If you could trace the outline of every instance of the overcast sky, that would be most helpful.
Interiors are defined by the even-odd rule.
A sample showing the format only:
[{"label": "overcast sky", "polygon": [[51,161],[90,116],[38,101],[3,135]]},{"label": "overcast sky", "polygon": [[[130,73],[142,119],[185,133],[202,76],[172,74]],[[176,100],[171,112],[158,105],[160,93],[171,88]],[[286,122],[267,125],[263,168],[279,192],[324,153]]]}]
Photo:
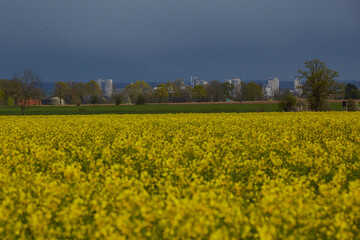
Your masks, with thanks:
[{"label": "overcast sky", "polygon": [[0,78],[11,78],[13,74],[24,68],[30,68],[41,77],[43,81],[86,81],[99,78],[111,78],[115,81],[124,82],[143,80],[150,82],[174,81],[178,77],[188,82],[192,74],[207,80],[223,80],[237,75],[243,80],[265,80],[271,76],[277,76],[282,81],[292,80],[298,69],[304,66],[304,61],[317,58],[326,63],[329,68],[339,71],[341,80],[360,80],[360,1],[354,0],[155,0],[0,0]]}]

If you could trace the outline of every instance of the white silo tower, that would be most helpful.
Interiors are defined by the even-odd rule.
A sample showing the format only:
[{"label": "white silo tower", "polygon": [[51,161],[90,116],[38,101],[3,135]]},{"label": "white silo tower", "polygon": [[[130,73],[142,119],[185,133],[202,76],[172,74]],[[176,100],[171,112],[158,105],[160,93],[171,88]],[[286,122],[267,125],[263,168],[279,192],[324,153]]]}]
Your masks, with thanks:
[{"label": "white silo tower", "polygon": [[294,80],[294,92],[297,94],[301,95],[302,93],[302,85],[301,81],[297,76]]},{"label": "white silo tower", "polygon": [[105,96],[110,98],[112,96],[113,92],[113,81],[112,79],[109,79],[105,80],[105,89],[104,94]]},{"label": "white silo tower", "polygon": [[191,83],[192,87],[199,85],[200,85],[201,82],[200,81],[199,77],[195,76],[191,76]]},{"label": "white silo tower", "polygon": [[234,76],[232,80],[231,79],[231,83],[235,86],[233,87],[236,88],[241,85],[241,81],[239,77],[235,76]]},{"label": "white silo tower", "polygon": [[234,86],[233,93],[232,92],[233,97],[237,97],[240,93],[241,89],[241,81],[239,77],[236,76],[235,75],[231,81],[232,85]]},{"label": "white silo tower", "polygon": [[268,81],[268,85],[270,88],[272,92],[272,96],[277,95],[275,94],[279,93],[279,80],[276,76],[275,78],[269,78]]},{"label": "white silo tower", "polygon": [[95,81],[97,82],[100,89],[101,91],[102,89],[102,84],[103,80],[100,78]]}]

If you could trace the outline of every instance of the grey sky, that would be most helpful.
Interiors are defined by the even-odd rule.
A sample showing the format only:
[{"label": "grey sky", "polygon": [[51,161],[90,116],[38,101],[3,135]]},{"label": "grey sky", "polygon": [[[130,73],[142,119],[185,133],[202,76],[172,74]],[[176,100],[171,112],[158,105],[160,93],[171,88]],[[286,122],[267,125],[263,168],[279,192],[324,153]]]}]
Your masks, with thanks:
[{"label": "grey sky", "polygon": [[360,80],[360,1],[356,0],[174,0],[57,0],[0,0],[0,78],[11,78],[14,73],[24,68],[30,68],[41,76],[44,81],[87,81],[98,78],[112,78],[116,81],[129,82],[137,80],[154,81],[172,81],[179,77],[188,81],[191,75],[197,75],[204,79],[210,80],[214,79],[223,80],[237,75],[243,80],[258,80],[277,75],[281,81],[290,80],[299,68],[303,68],[304,61],[317,57],[331,68],[340,72],[340,79],[349,80]]}]

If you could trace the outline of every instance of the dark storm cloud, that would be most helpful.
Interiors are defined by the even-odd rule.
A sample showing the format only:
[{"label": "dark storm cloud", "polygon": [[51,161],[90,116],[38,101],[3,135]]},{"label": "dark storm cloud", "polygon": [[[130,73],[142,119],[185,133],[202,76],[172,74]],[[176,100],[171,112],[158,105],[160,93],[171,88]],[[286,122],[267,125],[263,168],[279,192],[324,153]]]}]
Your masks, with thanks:
[{"label": "dark storm cloud", "polygon": [[12,73],[24,67],[30,67],[41,75],[44,81],[74,80],[85,81],[99,77],[110,77],[117,81],[133,81],[139,79],[150,81],[158,81],[173,80],[179,77],[187,79],[191,75],[198,75],[209,80],[214,79],[222,80],[238,74],[244,80],[255,79],[265,79],[271,75],[283,76],[283,80],[290,80],[297,70],[302,67],[304,61],[316,57],[324,61],[331,67],[345,73],[348,78],[358,79],[360,75],[360,39],[359,22],[360,6],[356,0],[299,0],[295,1],[279,0],[224,0],[185,0],[181,1],[159,0],[117,0],[107,1],[83,0],[71,1],[7,0],[0,3],[1,56],[0,65],[0,77],[11,77]]}]

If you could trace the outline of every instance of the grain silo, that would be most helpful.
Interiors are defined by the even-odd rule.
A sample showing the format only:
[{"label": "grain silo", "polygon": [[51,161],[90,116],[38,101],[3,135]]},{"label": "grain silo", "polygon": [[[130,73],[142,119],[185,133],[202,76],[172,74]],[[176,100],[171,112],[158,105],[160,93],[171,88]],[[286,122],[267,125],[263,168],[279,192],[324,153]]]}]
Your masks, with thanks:
[{"label": "grain silo", "polygon": [[113,92],[113,81],[112,79],[108,79],[106,80],[105,81],[105,85],[104,96],[110,98],[112,96]]},{"label": "grain silo", "polygon": [[100,78],[96,80],[97,83],[100,89],[101,91],[102,89],[102,84],[103,80]]}]

